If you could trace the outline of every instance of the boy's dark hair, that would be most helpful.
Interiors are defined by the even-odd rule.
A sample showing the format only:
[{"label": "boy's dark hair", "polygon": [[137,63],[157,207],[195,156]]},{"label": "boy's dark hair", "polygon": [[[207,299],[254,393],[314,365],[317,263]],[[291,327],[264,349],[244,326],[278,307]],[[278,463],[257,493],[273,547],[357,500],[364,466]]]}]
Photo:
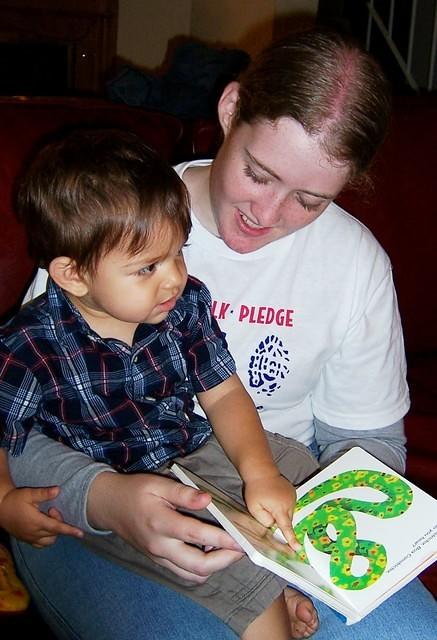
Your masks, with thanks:
[{"label": "boy's dark hair", "polygon": [[167,225],[184,240],[188,237],[191,228],[189,198],[185,185],[170,166],[139,137],[131,132],[114,129],[78,129],[43,147],[32,160],[21,179],[17,191],[17,211],[27,230],[30,253],[40,266],[47,268],[53,258],[66,256],[74,260],[79,271],[94,271],[99,259],[120,245],[131,254],[139,252]]}]

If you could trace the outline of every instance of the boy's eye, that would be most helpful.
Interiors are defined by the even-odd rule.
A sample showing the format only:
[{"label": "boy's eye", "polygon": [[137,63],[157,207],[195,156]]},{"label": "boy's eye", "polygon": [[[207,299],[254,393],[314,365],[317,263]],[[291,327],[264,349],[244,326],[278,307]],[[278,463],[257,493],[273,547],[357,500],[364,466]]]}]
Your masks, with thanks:
[{"label": "boy's eye", "polygon": [[156,268],[156,264],[151,264],[153,265],[148,265],[141,268],[137,273],[137,275],[141,276],[144,275],[148,275],[152,273],[155,269]]},{"label": "boy's eye", "polygon": [[254,183],[259,184],[268,184],[269,180],[266,178],[259,176],[252,170],[250,166],[246,164],[244,168],[244,172],[246,176],[250,178]]}]

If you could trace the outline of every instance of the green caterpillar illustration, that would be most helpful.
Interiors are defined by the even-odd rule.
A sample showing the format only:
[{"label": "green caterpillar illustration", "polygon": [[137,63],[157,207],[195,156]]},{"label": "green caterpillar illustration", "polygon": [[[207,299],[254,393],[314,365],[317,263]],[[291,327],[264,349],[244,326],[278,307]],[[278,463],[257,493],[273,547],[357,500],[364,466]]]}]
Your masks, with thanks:
[{"label": "green caterpillar illustration", "polygon": [[[309,560],[303,546],[306,535],[317,550],[330,554],[330,574],[332,582],[338,587],[349,590],[361,590],[373,584],[381,577],[386,567],[387,559],[385,546],[372,541],[357,539],[356,524],[352,511],[356,511],[382,518],[393,518],[401,515],[413,504],[412,491],[408,484],[398,477],[374,470],[351,470],[337,475],[318,485],[301,497],[296,504],[295,513],[321,497],[340,490],[357,487],[370,487],[384,493],[387,497],[383,502],[368,502],[351,498],[340,497],[329,500],[319,506],[294,527],[297,538],[302,546],[302,550],[298,554],[301,560],[309,564]],[[351,571],[352,562],[355,556],[364,556],[369,564],[366,572],[361,576],[354,576]]]}]

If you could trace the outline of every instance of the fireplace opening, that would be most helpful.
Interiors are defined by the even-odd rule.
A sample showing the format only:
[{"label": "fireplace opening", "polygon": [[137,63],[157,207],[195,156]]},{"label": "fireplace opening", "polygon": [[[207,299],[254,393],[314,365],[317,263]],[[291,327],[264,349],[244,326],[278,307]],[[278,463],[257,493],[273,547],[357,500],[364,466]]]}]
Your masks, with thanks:
[{"label": "fireplace opening", "polygon": [[66,96],[70,95],[81,96],[85,95],[104,96],[106,81],[113,75],[116,58],[118,0],[31,0],[0,0],[0,95]]},{"label": "fireplace opening", "polygon": [[0,43],[0,95],[32,95],[47,96],[52,95],[65,96],[74,94],[71,64],[72,57],[70,46],[56,43],[25,43]]}]

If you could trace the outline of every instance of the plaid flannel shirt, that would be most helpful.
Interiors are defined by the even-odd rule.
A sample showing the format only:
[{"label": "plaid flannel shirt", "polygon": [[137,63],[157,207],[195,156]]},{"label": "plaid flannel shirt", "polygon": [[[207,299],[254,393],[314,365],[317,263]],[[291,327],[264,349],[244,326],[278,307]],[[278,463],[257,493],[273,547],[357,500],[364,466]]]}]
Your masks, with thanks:
[{"label": "plaid flannel shirt", "polygon": [[0,334],[0,445],[18,456],[23,449],[29,430],[36,425],[45,434],[119,470],[129,472],[156,469],[174,457],[194,451],[208,439],[212,429],[207,420],[194,412],[193,394],[214,387],[235,373],[235,364],[227,349],[226,341],[211,313],[211,300],[209,292],[203,284],[190,276],[182,296],[165,321],[157,325],[140,324],[136,330],[132,347],[116,339],[103,339],[92,330],[62,291],[53,281],[49,281],[46,294],[24,307],[17,316],[4,327]]}]

